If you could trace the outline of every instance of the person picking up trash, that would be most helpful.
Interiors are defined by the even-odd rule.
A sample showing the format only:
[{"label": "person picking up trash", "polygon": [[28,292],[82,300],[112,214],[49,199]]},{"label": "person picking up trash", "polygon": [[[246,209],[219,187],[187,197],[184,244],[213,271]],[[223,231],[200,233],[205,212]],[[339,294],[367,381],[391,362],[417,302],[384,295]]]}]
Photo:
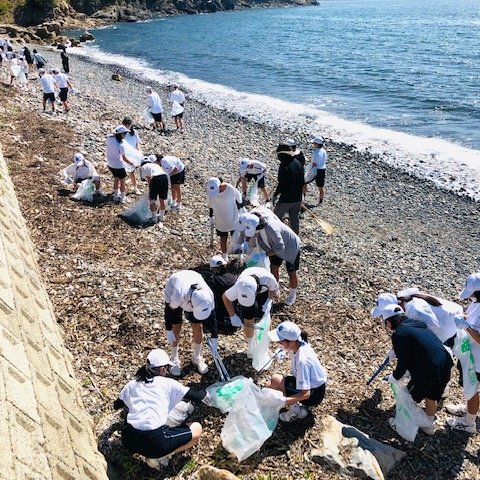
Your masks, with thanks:
[{"label": "person picking up trash", "polygon": [[[397,365],[393,373],[388,376],[388,382],[397,383],[408,371],[412,377],[406,386],[414,401],[418,403],[425,399],[425,412],[430,424],[429,426],[420,428],[428,435],[434,435],[434,420],[437,407],[437,401],[441,399],[443,393],[449,381],[453,364],[452,358],[442,343],[434,333],[428,329],[424,322],[410,319],[404,314],[404,310],[397,304],[391,304],[384,307],[382,315],[386,330],[392,333],[392,342],[394,351],[397,358]],[[389,418],[389,424],[395,430],[395,418]]]},{"label": "person picking up trash", "polygon": [[[128,131],[124,139],[124,141],[130,145],[133,149],[140,151],[140,138],[138,133],[136,129],[134,128],[132,118],[128,116],[123,119],[122,123]],[[142,193],[140,191],[138,188],[135,172],[135,165],[128,165],[126,169],[130,179],[134,193],[138,195]]]},{"label": "person picking up trash", "polygon": [[201,423],[195,422],[174,427],[167,426],[169,412],[182,400],[202,401],[207,395],[205,390],[196,391],[181,384],[177,380],[165,377],[172,363],[164,350],[154,349],[149,353],[145,364],[138,369],[134,378],[124,386],[114,404],[114,409],[127,408],[126,420],[122,432],[122,445],[133,453],[137,453],[146,457],[147,464],[152,468],[158,468],[162,465],[167,465],[169,457],[192,447],[199,442],[202,432]]},{"label": "person picking up trash", "polygon": [[182,207],[182,198],[181,187],[185,182],[185,164],[177,157],[171,155],[167,156],[160,154],[156,156],[161,163],[162,168],[169,177],[170,181],[172,197],[172,203],[171,208],[174,210],[180,210]]},{"label": "person picking up trash", "polygon": [[324,140],[322,136],[317,136],[312,139],[313,150],[312,153],[312,161],[308,168],[312,168],[316,170],[316,174],[311,181],[315,180],[319,193],[318,205],[322,204],[324,199],[325,193],[325,174],[326,170],[327,154],[324,148]]},{"label": "person picking up trash", "polygon": [[64,170],[65,173],[74,184],[74,191],[78,190],[78,185],[85,180],[91,179],[96,188],[96,194],[102,197],[106,197],[106,193],[101,190],[100,183],[100,177],[92,162],[86,159],[82,153],[78,152],[74,154],[74,163],[72,164]]},{"label": "person picking up trash", "polygon": [[252,180],[257,183],[258,188],[261,190],[266,203],[270,197],[265,186],[266,164],[256,160],[251,160],[247,158],[240,159],[239,177],[235,186],[237,189],[241,182],[242,187],[243,203],[248,204],[247,189],[247,183]]},{"label": "person picking up trash", "polygon": [[[279,287],[278,282],[272,274],[263,268],[257,267],[248,267],[240,275],[234,285],[223,294],[223,302],[230,318],[231,324],[235,327],[245,327],[244,333],[248,344],[247,357],[250,358],[254,340],[254,331],[253,326],[255,318],[261,316],[261,312],[265,312],[272,304],[272,300],[278,291]],[[239,302],[241,313],[239,317],[235,312],[235,307],[233,302]]]},{"label": "person picking up trash", "polygon": [[293,352],[291,363],[292,375],[284,376],[277,374],[272,376],[267,387],[283,392],[285,396],[285,407],[289,409],[280,415],[280,420],[284,422],[291,422],[305,418],[308,414],[307,407],[317,406],[323,401],[326,389],[327,375],[325,370],[310,344],[308,342],[308,334],[300,329],[298,325],[290,321],[284,321],[273,330],[268,333],[270,340],[279,343],[284,350]]},{"label": "person picking up trash", "polygon": [[217,235],[220,239],[220,249],[224,258],[228,263],[227,245],[228,233],[232,234],[236,227],[238,221],[239,209],[243,207],[242,198],[239,191],[232,185],[223,181],[221,177],[211,177],[207,182],[207,201],[209,209],[209,223],[211,227],[215,227]]},{"label": "person picking up trash", "polygon": [[[168,177],[167,175],[159,164],[156,155],[152,155],[146,157],[146,161],[142,162],[141,173],[142,178],[148,182],[149,188],[149,203],[152,219],[162,222],[164,219],[166,207],[165,202],[168,196]],[[157,200],[159,201],[160,208],[158,211]]]},{"label": "person picking up trash", "polygon": [[193,347],[192,362],[197,366],[199,373],[204,374],[208,372],[208,368],[201,354],[203,335],[203,322],[209,322],[213,347],[216,351],[218,344],[218,334],[213,293],[199,273],[191,270],[181,270],[171,275],[167,280],[164,291],[166,336],[169,343],[172,347],[172,351],[170,359],[174,363],[169,372],[175,376],[181,376],[181,365],[178,355],[178,349],[180,344],[183,312],[191,325],[193,337]]},{"label": "person picking up trash", "polygon": [[147,106],[151,115],[153,116],[154,121],[152,127],[153,130],[158,129],[162,132],[165,132],[165,127],[162,116],[163,112],[163,108],[161,100],[157,92],[151,87],[146,87],[145,92],[147,95]]}]

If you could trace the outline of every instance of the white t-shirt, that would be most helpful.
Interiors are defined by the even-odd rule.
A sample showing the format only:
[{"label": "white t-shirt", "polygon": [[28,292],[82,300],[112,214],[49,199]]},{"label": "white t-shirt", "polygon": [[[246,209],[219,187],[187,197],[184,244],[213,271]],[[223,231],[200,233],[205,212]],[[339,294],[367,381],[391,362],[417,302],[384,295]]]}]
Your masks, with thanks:
[{"label": "white t-shirt", "polygon": [[[470,325],[472,329],[479,333],[480,333],[480,303],[476,302],[472,302],[468,307],[466,311],[467,316],[466,320]],[[474,338],[470,336],[471,349],[474,356],[475,362],[475,371],[480,373],[480,344]]]},{"label": "white t-shirt", "polygon": [[240,192],[232,185],[227,183],[224,191],[219,193],[217,197],[207,195],[207,198],[209,207],[213,209],[215,220],[216,229],[222,232],[234,231],[238,221],[238,210],[237,203],[242,204],[242,198]]},{"label": "white t-shirt", "polygon": [[55,82],[53,76],[49,74],[46,73],[42,75],[42,76],[39,80],[42,87],[44,93],[48,94],[49,93],[54,93],[55,87]]},{"label": "white t-shirt", "polygon": [[187,312],[193,312],[193,307],[191,302],[192,290],[192,285],[197,284],[211,300],[213,306],[214,304],[214,298],[212,292],[201,275],[195,271],[189,270],[182,270],[170,276],[165,286],[164,293],[164,301],[169,304],[172,309],[180,307]]},{"label": "white t-shirt", "polygon": [[136,130],[133,130],[133,136],[129,131],[126,135],[124,139],[124,141],[125,141],[134,148],[137,149],[138,145],[139,145],[140,139],[138,134]]},{"label": "white t-shirt", "polygon": [[303,343],[292,358],[291,365],[292,373],[296,380],[296,390],[309,390],[320,386],[326,383],[327,375],[313,349],[309,343]]},{"label": "white t-shirt", "polygon": [[185,167],[184,163],[177,157],[173,156],[164,156],[161,160],[161,165],[163,169],[168,176],[171,176],[174,169],[178,170],[175,174],[179,173],[183,171]]},{"label": "white t-shirt", "polygon": [[317,148],[313,150],[312,156],[312,160],[313,164],[316,164],[316,168],[320,170],[326,168],[327,154],[324,148]]},{"label": "white t-shirt", "polygon": [[258,175],[260,178],[263,177],[266,171],[266,164],[256,160],[251,160],[250,163],[251,167],[244,169],[240,168],[240,176],[243,177],[247,174],[256,175]]},{"label": "white t-shirt", "polygon": [[64,73],[60,73],[52,76],[57,84],[58,88],[68,88],[68,79],[67,75],[63,74]]},{"label": "white t-shirt", "polygon": [[182,91],[178,90],[180,89],[175,89],[174,91],[170,92],[169,97],[168,97],[170,102],[178,102],[179,104],[183,104],[185,101],[185,96]]},{"label": "white t-shirt", "polygon": [[147,100],[148,105],[151,113],[156,113],[154,114],[162,113],[163,111],[162,103],[158,93],[154,92],[152,92],[152,93],[148,95]]},{"label": "white t-shirt", "polygon": [[127,422],[133,427],[138,430],[147,431],[157,429],[166,424],[168,414],[183,398],[189,389],[174,379],[157,376],[149,384],[142,381],[131,380],[120,392],[119,397],[128,407]]},{"label": "white t-shirt", "polygon": [[86,179],[92,177],[98,177],[98,173],[93,165],[90,161],[85,159],[78,165],[76,165],[74,179],[74,181]]},{"label": "white t-shirt", "polygon": [[[257,293],[268,291],[277,291],[279,287],[278,283],[274,276],[270,272],[263,268],[259,267],[249,267],[244,270],[238,277],[237,282],[241,279],[247,276],[257,275],[260,283],[260,291]],[[238,300],[238,288],[236,282],[232,287],[225,291],[225,297],[232,302]]]},{"label": "white t-shirt", "polygon": [[122,158],[123,155],[125,155],[125,151],[122,143],[117,141],[115,135],[109,134],[106,138],[106,148],[107,164],[109,167],[118,169],[125,168],[125,164]]},{"label": "white t-shirt", "polygon": [[156,163],[147,163],[143,166],[142,167],[141,172],[141,176],[142,178],[159,176],[162,175],[166,175],[166,174],[162,168]]}]

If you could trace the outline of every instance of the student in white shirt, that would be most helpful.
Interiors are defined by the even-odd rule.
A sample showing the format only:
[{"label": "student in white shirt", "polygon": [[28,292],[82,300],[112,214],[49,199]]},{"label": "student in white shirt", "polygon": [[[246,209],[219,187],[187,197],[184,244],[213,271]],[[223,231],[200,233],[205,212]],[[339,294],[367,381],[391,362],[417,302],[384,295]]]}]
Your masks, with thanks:
[{"label": "student in white shirt", "polygon": [[172,105],[172,116],[174,120],[177,129],[183,129],[183,116],[184,112],[185,96],[183,92],[179,89],[178,85],[175,84],[171,86],[172,90],[169,94],[168,98]]},{"label": "student in white shirt", "polygon": [[67,112],[69,111],[68,96],[68,90],[73,88],[71,82],[66,74],[62,73],[57,69],[52,69],[53,77],[60,91],[59,96],[62,103],[64,107],[64,111]]},{"label": "student in white shirt", "polygon": [[312,166],[318,170],[314,179],[319,191],[319,198],[318,203],[322,205],[325,194],[325,177],[327,157],[328,157],[325,149],[324,148],[324,140],[322,136],[317,136],[312,139],[313,150],[312,155]]},{"label": "student in white shirt", "polygon": [[[121,123],[126,127],[128,131],[124,139],[125,142],[132,146],[136,150],[140,151],[140,138],[137,131],[134,128],[133,123],[131,117],[125,117]],[[135,165],[127,165],[126,170],[129,176],[132,186],[133,190],[136,195],[141,194],[140,189],[139,191],[135,171]]]},{"label": "student in white shirt", "polygon": [[82,153],[78,152],[74,156],[74,166],[73,175],[74,191],[78,190],[78,185],[85,180],[92,179],[93,182],[96,188],[96,194],[104,198],[107,195],[101,190],[100,183],[100,177],[94,165],[90,161],[86,159]]},{"label": "student in white shirt", "polygon": [[43,110],[44,112],[46,109],[47,100],[50,104],[53,112],[55,112],[55,90],[56,82],[51,74],[46,73],[44,69],[39,69],[38,71],[40,84],[41,84],[43,92]]},{"label": "student in white shirt", "polygon": [[146,87],[145,91],[147,95],[147,102],[149,110],[154,119],[152,130],[159,129],[163,132],[165,131],[165,127],[162,119],[163,109],[162,103],[158,93],[153,90],[152,87]]},{"label": "student in white shirt", "polygon": [[205,399],[206,395],[205,390],[196,391],[183,385],[176,380],[166,377],[168,366],[172,365],[166,352],[160,349],[155,349],[150,352],[144,365],[138,369],[133,379],[121,391],[118,398],[114,403],[114,409],[127,408],[126,420],[122,432],[122,444],[133,453],[139,453],[147,458],[147,463],[150,467],[159,469],[160,465],[167,465],[169,457],[175,453],[181,452],[190,448],[199,442],[202,432],[202,427],[200,423],[196,422],[186,425],[171,427],[167,425],[168,415],[178,403],[184,399],[198,401]]},{"label": "student in white shirt", "polygon": [[[233,286],[224,292],[222,297],[225,308],[227,310],[232,326],[237,327],[246,326],[244,331],[248,346],[247,357],[250,358],[254,337],[253,339],[254,331],[253,326],[255,317],[261,317],[262,313],[271,308],[272,300],[278,291],[279,287],[278,283],[274,276],[268,271],[260,267],[249,267],[242,272]],[[235,313],[235,309],[234,302],[240,305],[241,317]]]},{"label": "student in white shirt", "polygon": [[[168,195],[168,177],[160,165],[155,155],[150,155],[145,162],[142,162],[141,175],[148,183],[149,187],[149,193],[150,209],[152,218],[158,221],[163,221],[165,214],[166,207],[165,206],[165,201]],[[158,212],[157,203],[157,199],[160,204],[160,209]]]},{"label": "student in white shirt", "polygon": [[185,164],[177,157],[170,155],[165,155],[160,154],[156,156],[160,159],[162,168],[169,177],[170,181],[172,198],[172,203],[171,208],[174,210],[180,210],[182,207],[182,196],[181,187],[185,182]]},{"label": "student in white shirt", "polygon": [[265,177],[267,168],[265,163],[255,160],[251,160],[247,158],[240,159],[239,173],[239,177],[235,186],[237,187],[242,184],[243,201],[247,200],[247,183],[252,180],[257,183],[258,188],[262,191],[265,201],[268,201],[269,195],[265,186]]},{"label": "student in white shirt", "polygon": [[215,226],[217,235],[220,239],[220,246],[223,257],[228,261],[227,246],[228,233],[233,234],[238,222],[239,209],[243,206],[242,198],[239,191],[232,185],[225,182],[219,177],[211,177],[207,182],[207,199],[209,210],[209,223],[211,227]]},{"label": "student in white shirt", "polygon": [[290,408],[285,412],[280,414],[280,420],[284,422],[291,422],[305,418],[308,414],[306,407],[319,405],[324,399],[327,377],[326,372],[308,341],[308,334],[301,330],[299,326],[289,320],[278,325],[276,329],[269,332],[270,341],[279,342],[281,348],[294,353],[291,362],[292,376],[285,376],[277,374],[273,375],[267,387],[283,392],[286,398],[285,406]]}]

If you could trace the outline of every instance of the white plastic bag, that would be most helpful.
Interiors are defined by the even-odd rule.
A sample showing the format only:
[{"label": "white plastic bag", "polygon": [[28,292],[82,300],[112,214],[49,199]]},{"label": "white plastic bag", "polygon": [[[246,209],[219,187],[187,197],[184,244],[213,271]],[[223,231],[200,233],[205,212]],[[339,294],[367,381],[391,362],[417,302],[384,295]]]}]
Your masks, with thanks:
[{"label": "white plastic bag", "polygon": [[194,409],[193,405],[187,402],[181,401],[175,405],[175,406],[168,414],[166,425],[171,427],[175,427],[180,425],[184,423],[192,413],[193,413]]},{"label": "white plastic bag", "polygon": [[142,112],[143,117],[148,124],[150,124],[154,123],[154,118],[150,111],[148,107]]},{"label": "white plastic bag", "polygon": [[125,151],[125,155],[129,161],[133,163],[133,166],[125,162],[125,167],[127,172],[131,172],[135,170],[135,168],[140,166],[143,159],[144,158],[142,152],[138,150],[128,143],[129,142],[124,141],[122,143]]},{"label": "white plastic bag", "polygon": [[81,182],[76,192],[72,196],[74,199],[87,202],[93,202],[93,196],[96,190],[95,186],[92,179],[86,179]]},{"label": "white plastic bag", "polygon": [[73,183],[74,183],[74,179],[76,171],[76,165],[77,164],[73,163],[61,171],[59,175],[63,184],[69,185]]},{"label": "white plastic bag", "polygon": [[125,210],[121,215],[124,218],[129,221],[138,225],[142,225],[148,222],[151,218],[151,212],[149,206],[149,199],[148,192],[144,192],[134,205]]},{"label": "white plastic bag", "polygon": [[270,367],[273,362],[269,350],[269,340],[268,333],[271,327],[271,313],[269,308],[264,314],[259,322],[255,325],[256,327],[253,338],[254,340],[251,347],[250,352],[252,356],[252,366],[257,372],[263,369],[266,370]]},{"label": "white plastic bag", "polygon": [[172,104],[171,114],[174,116],[180,115],[184,111],[184,107],[181,106],[179,102],[174,101]]},{"label": "white plastic bag", "polygon": [[227,248],[227,253],[232,254],[240,251],[241,249],[241,243],[240,241],[241,233],[239,230],[235,230],[233,234],[230,238]]},{"label": "white plastic bag", "polygon": [[255,181],[249,187],[247,191],[247,196],[249,200],[251,205],[255,206],[259,206],[260,204],[259,200],[258,187],[258,183],[259,182]]},{"label": "white plastic bag", "polygon": [[266,388],[262,389],[252,382],[245,384],[226,420],[221,433],[222,445],[229,452],[233,453],[240,462],[246,459],[259,450],[266,440],[270,437],[278,422],[279,413],[284,404],[284,398],[282,392]]},{"label": "white plastic bag", "polygon": [[309,183],[314,180],[317,174],[318,167],[313,165],[312,161],[307,167],[305,172],[304,179],[305,183]]},{"label": "white plastic bag", "polygon": [[252,253],[245,259],[245,263],[246,267],[260,267],[270,271],[270,261],[268,256],[265,252],[254,249]]},{"label": "white plastic bag", "polygon": [[462,374],[464,395],[467,400],[470,400],[478,390],[478,384],[475,369],[475,362],[471,347],[470,337],[465,330],[458,330],[455,338],[453,350],[454,354],[460,362],[462,367]]},{"label": "white plastic bag", "polygon": [[240,393],[247,382],[251,382],[254,381],[243,376],[237,376],[232,378],[230,382],[222,382],[211,385],[206,390],[214,407],[220,409],[222,413],[228,413],[233,407]]}]

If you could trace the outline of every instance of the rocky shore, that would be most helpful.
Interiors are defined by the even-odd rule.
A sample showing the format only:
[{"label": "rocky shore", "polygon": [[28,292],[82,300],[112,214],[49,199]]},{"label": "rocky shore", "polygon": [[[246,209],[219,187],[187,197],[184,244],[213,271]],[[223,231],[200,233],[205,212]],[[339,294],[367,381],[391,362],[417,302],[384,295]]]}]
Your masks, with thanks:
[{"label": "rocky shore", "polygon": [[[174,131],[164,136],[145,129],[141,114],[146,105],[145,82],[120,71],[125,79],[115,83],[110,77],[117,70],[71,56],[71,78],[79,94],[71,99],[71,113],[52,115],[42,113],[40,87],[32,80],[24,93],[0,84],[3,148],[32,237],[38,248],[39,262],[68,345],[73,354],[76,373],[84,386],[84,403],[96,422],[98,434],[117,417],[112,410],[112,401],[152,348],[165,345],[162,296],[165,279],[177,269],[204,267],[213,252],[209,249],[205,182],[210,175],[221,175],[228,181],[236,181],[239,157],[264,157],[269,165],[268,186],[274,188],[277,162],[272,152],[279,142],[292,135],[307,153],[312,132],[281,131],[187,100],[184,133]],[[390,347],[386,332],[369,314],[378,293],[415,285],[447,299],[456,299],[467,275],[480,268],[479,204],[387,166],[380,158],[358,153],[355,146],[331,143],[327,138],[328,162],[325,205],[314,209],[315,214],[335,225],[335,234],[325,237],[313,218],[307,215],[301,224],[302,252],[298,301],[293,307],[275,306],[274,324],[290,317],[304,327],[329,374],[326,402],[313,410],[316,418],[328,414],[408,453],[406,459],[388,476],[393,479],[456,478],[466,480],[480,477],[479,459],[480,437],[450,431],[443,426],[448,415],[442,407],[437,414],[437,432],[434,438],[419,434],[414,445],[403,441],[387,425],[394,404],[388,385],[379,379],[369,388],[364,384]],[[107,203],[94,208],[70,200],[56,174],[71,162],[74,151],[81,150],[98,165],[107,192],[112,190],[104,159],[104,136],[128,114],[139,125],[143,152],[174,154],[189,162],[184,211],[168,215],[164,224],[142,230],[132,228],[117,217],[126,207]],[[319,445],[320,424],[312,418],[289,427],[279,426],[261,450],[240,465],[222,450],[220,436],[224,416],[203,405],[194,411],[194,419],[201,421],[206,434],[199,447],[180,457],[157,478],[189,478],[199,465],[209,464],[229,469],[245,479],[314,479],[341,478],[309,460],[309,451]],[[102,442],[101,447],[118,478],[152,478],[154,472],[114,443]],[[240,333],[220,338],[220,351],[231,374],[254,375],[246,361],[244,337]],[[214,383],[217,379],[214,368],[203,378],[189,364],[189,331],[187,327],[182,355],[186,369],[184,384]],[[451,401],[463,401],[455,373]],[[59,53],[45,52],[50,66],[60,64]],[[288,362],[274,365],[272,371],[289,371]],[[282,275],[282,299],[287,293],[286,273]],[[311,186],[306,204],[313,203],[316,193]],[[163,101],[167,105],[164,85],[157,85]],[[267,380],[269,373],[255,376],[259,384]],[[167,114],[167,127],[174,127]]]}]

